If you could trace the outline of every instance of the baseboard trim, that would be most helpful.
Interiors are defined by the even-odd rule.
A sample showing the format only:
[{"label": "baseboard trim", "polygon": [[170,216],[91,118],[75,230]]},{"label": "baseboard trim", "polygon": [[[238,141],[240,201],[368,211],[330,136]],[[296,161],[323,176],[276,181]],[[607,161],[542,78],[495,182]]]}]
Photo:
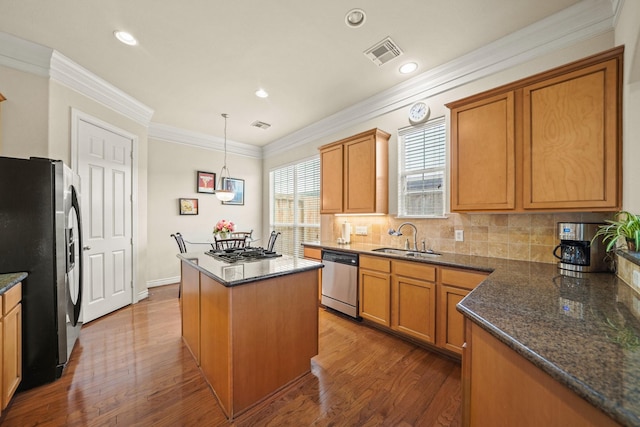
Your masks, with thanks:
[{"label": "baseboard trim", "polygon": [[180,281],[180,276],[176,276],[174,277],[165,278],[147,281],[147,288],[151,288],[154,287],[167,285],[179,283]]}]

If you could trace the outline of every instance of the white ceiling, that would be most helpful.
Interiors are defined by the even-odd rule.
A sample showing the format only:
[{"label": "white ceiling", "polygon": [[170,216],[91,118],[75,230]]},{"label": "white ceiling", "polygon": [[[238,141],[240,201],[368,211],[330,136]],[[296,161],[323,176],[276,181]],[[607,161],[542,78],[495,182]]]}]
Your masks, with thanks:
[{"label": "white ceiling", "polygon": [[[0,31],[54,49],[154,110],[152,123],[222,137],[224,123],[220,113],[229,113],[228,139],[258,146],[268,144],[420,74],[464,55],[579,2],[575,0],[459,0],[451,1],[419,0],[281,0],[269,2],[262,0],[223,1],[215,0],[19,0],[0,0]],[[391,37],[405,53],[380,67],[362,55],[364,51],[387,36]],[[368,14],[365,25],[359,29],[348,28],[344,22],[345,13],[358,6]],[[140,41],[138,46],[130,47],[120,43],[112,36],[115,29],[129,30]],[[397,70],[406,61],[416,61],[420,67],[413,75],[403,76]],[[267,130],[250,127],[256,119],[273,125]],[[259,99],[253,94],[260,86],[271,94],[267,99]]]}]

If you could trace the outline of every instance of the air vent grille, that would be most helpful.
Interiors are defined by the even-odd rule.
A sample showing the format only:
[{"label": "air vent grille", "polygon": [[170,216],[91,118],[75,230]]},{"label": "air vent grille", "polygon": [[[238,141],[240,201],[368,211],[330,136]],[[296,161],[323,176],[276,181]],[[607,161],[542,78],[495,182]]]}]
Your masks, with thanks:
[{"label": "air vent grille", "polygon": [[250,125],[261,129],[267,129],[272,126],[271,125],[267,123],[260,121],[255,121]]},{"label": "air vent grille", "polygon": [[389,36],[383,40],[365,51],[364,54],[366,56],[379,66],[380,66],[399,56],[403,53],[396,43],[391,40]]}]

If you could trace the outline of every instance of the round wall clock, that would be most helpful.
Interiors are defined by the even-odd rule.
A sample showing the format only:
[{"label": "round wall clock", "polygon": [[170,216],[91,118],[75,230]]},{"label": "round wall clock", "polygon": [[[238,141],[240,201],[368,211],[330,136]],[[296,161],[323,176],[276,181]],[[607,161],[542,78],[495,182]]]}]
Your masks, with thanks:
[{"label": "round wall clock", "polygon": [[413,125],[419,124],[423,123],[427,121],[429,117],[430,111],[429,107],[424,102],[420,101],[413,104],[410,109],[408,114],[409,122]]}]

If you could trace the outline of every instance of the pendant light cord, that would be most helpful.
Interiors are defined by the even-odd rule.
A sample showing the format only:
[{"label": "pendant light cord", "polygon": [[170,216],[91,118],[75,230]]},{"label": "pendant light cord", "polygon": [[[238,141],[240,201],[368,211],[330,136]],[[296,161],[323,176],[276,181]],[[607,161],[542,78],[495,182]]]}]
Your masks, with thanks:
[{"label": "pendant light cord", "polygon": [[224,118],[224,168],[222,168],[226,170],[229,175],[229,171],[226,164],[227,156],[227,122],[228,114],[224,113],[222,115]]}]

